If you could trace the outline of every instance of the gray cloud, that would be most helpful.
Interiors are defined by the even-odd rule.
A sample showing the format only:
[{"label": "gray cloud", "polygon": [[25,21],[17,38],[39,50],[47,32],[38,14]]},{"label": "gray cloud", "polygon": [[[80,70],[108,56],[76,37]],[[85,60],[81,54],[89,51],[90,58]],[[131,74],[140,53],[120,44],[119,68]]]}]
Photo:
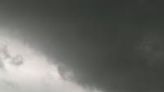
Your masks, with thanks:
[{"label": "gray cloud", "polygon": [[[114,1],[109,3],[106,1],[102,2],[94,1],[76,0],[74,4],[72,3],[53,2],[24,2],[13,3],[13,2],[4,4],[4,7],[10,7],[11,9],[4,10],[2,14],[4,14],[3,25],[11,26],[9,29],[15,30],[20,29],[16,32],[21,33],[21,35],[15,35],[27,41],[28,41],[37,49],[44,52],[48,56],[54,60],[53,63],[56,59],[71,68],[75,75],[74,80],[85,87],[89,87],[93,86],[101,89],[108,92],[141,92],[160,91],[164,89],[161,87],[163,84],[163,74],[162,72],[163,68],[151,67],[146,64],[152,60],[154,65],[156,61],[163,61],[163,55],[158,55],[162,53],[154,53],[153,49],[144,48],[145,46],[151,47],[155,44],[156,46],[163,44],[163,38],[159,38],[158,36],[163,36],[163,32],[155,32],[157,35],[155,35],[155,43],[154,41],[154,31],[151,36],[148,34],[147,30],[153,31],[162,29],[162,24],[161,19],[153,21],[153,16],[152,18],[148,15],[158,14],[162,14],[159,11],[149,6],[155,6],[148,3],[141,4],[146,7],[140,7],[139,3],[135,3],[127,0],[130,4],[120,0],[120,4]],[[149,45],[145,42],[145,38],[153,42]],[[142,47],[138,50],[137,46]],[[9,34],[13,34],[13,32],[8,32]],[[62,73],[66,71],[61,69]],[[164,65],[160,63],[161,67]],[[135,17],[139,15],[141,17]],[[160,41],[162,42],[156,43],[156,42]],[[152,30],[153,26],[155,28]],[[160,6],[161,4],[156,6]],[[161,52],[162,50],[158,50]]]}]

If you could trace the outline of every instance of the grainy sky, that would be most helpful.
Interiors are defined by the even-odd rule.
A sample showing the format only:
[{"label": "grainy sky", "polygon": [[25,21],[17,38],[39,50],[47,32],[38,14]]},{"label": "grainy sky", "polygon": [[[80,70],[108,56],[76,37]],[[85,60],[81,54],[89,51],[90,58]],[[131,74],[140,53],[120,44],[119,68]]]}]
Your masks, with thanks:
[{"label": "grainy sky", "polygon": [[108,92],[158,92],[156,91],[162,92],[164,83],[163,76],[163,42],[163,14],[163,7],[162,0],[154,0],[156,1],[145,0],[77,0],[10,0],[0,1],[0,22],[1,26],[12,30],[7,33],[10,34],[16,34],[19,38],[31,43],[33,47],[40,51],[44,52],[49,58],[60,61],[72,69],[76,76],[75,80],[82,85],[94,86]]}]

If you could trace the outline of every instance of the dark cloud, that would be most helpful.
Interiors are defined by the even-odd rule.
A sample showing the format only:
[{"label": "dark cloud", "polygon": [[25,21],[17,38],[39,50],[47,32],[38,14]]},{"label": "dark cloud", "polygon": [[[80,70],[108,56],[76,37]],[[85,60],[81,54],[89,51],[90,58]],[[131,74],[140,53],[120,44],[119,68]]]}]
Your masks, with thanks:
[{"label": "dark cloud", "polygon": [[[84,85],[91,85],[96,86],[104,90],[116,92],[146,92],[158,90],[163,90],[162,86],[163,84],[163,78],[162,68],[157,69],[153,67],[149,67],[145,61],[148,61],[153,58],[154,62],[159,60],[163,62],[163,58],[154,56],[154,52],[148,53],[152,55],[148,56],[142,53],[146,51],[146,48],[143,48],[139,50],[135,48],[137,45],[145,47],[143,44],[144,38],[146,38],[152,41],[154,40],[153,36],[147,37],[148,31],[156,31],[155,42],[151,42],[151,46],[155,44],[157,46],[163,44],[163,38],[159,38],[158,35],[163,36],[163,32],[159,32],[163,27],[163,20],[154,16],[162,14],[161,10],[156,8],[162,7],[160,0],[156,0],[156,2],[147,1],[143,2],[136,0],[113,1],[105,0],[101,1],[93,0],[73,0],[65,1],[63,0],[54,2],[50,0],[46,1],[39,1],[35,1],[5,2],[3,4],[5,9],[3,9],[6,16],[4,21],[8,21],[4,23],[17,28],[20,29],[24,39],[29,41],[40,50],[44,51],[49,57],[54,58],[71,67],[77,76],[77,81]],[[161,42],[157,43],[156,44],[156,40]]]}]

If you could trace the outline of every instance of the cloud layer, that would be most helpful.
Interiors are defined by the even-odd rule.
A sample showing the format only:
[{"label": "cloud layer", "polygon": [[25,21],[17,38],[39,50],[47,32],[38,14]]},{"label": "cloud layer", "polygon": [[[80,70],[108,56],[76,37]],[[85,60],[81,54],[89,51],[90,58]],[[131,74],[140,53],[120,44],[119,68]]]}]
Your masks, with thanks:
[{"label": "cloud layer", "polygon": [[[1,48],[6,51],[4,52],[2,51],[0,52],[2,57],[0,57],[1,61],[0,61],[4,66],[0,68],[0,91],[3,92],[99,92],[98,90],[94,89],[88,89],[72,81],[64,79],[58,69],[58,65],[50,64],[50,62],[48,58],[42,54],[36,51],[29,46],[26,45],[21,42],[21,40],[16,40],[6,37],[3,34],[3,38],[1,35],[1,38],[0,43],[4,43],[7,48]],[[16,59],[17,61],[13,57],[19,55],[21,55],[21,60],[18,56]],[[5,56],[7,52],[10,56],[9,57],[5,57]],[[20,64],[15,63],[15,62],[24,62]]]}]

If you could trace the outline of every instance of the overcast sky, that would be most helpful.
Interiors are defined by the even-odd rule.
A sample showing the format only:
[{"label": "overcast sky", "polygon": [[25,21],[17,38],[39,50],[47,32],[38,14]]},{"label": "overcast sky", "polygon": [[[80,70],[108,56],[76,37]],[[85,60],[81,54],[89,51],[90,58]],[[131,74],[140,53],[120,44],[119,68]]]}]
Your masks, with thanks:
[{"label": "overcast sky", "polygon": [[84,85],[89,87],[93,86],[104,91],[110,92],[155,92],[157,91],[162,92],[164,83],[162,70],[164,49],[163,48],[163,21],[162,10],[163,6],[161,0],[152,1],[148,0],[79,0],[10,0],[0,1],[0,26],[8,29],[7,33],[22,40],[29,42],[35,49],[42,52],[47,56],[53,60],[47,61],[52,63],[56,60],[59,62],[64,64],[70,68],[74,73],[75,77],[74,81],[78,82],[80,85]]}]

